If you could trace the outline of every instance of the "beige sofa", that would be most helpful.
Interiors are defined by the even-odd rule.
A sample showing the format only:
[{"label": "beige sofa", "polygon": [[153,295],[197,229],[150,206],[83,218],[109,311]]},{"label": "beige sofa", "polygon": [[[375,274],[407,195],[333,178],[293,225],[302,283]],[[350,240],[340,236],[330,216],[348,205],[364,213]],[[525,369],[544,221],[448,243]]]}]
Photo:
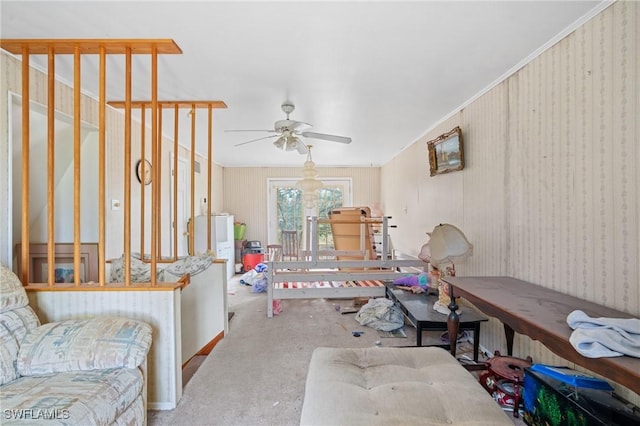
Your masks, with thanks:
[{"label": "beige sofa", "polygon": [[0,264],[0,397],[3,425],[45,423],[49,425],[109,425],[116,424],[139,425],[146,423],[146,384],[145,375],[146,357],[152,342],[151,327],[146,323],[119,317],[102,317],[93,319],[60,321],[42,325],[30,306],[23,286],[12,271]]},{"label": "beige sofa", "polygon": [[437,425],[452,424],[459,425],[490,426],[504,425],[513,426],[513,422],[470,373],[453,357],[443,349],[435,347],[373,347],[352,349],[338,348],[317,348],[314,352],[309,366],[300,425],[307,425]]}]

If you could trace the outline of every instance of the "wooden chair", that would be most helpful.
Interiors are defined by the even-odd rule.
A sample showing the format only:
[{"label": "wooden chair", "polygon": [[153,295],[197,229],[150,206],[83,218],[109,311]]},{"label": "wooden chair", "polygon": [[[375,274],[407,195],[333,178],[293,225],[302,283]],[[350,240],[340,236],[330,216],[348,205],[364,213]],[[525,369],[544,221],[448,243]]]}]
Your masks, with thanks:
[{"label": "wooden chair", "polygon": [[267,256],[266,260],[269,261],[282,261],[283,250],[283,246],[279,244],[270,244],[268,245],[267,246]]},{"label": "wooden chair", "polygon": [[282,260],[288,260],[290,261],[299,259],[299,247],[298,234],[297,230],[282,230]]}]

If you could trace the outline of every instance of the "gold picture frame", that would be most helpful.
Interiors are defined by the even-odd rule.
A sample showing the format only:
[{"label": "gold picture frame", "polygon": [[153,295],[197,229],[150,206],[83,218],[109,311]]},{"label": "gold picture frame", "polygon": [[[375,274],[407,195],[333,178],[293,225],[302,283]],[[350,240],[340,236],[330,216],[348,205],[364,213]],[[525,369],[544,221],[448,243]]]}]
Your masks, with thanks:
[{"label": "gold picture frame", "polygon": [[430,166],[430,176],[461,170],[464,168],[464,160],[463,141],[461,129],[458,125],[449,132],[442,134],[437,138],[427,142],[429,162]]}]

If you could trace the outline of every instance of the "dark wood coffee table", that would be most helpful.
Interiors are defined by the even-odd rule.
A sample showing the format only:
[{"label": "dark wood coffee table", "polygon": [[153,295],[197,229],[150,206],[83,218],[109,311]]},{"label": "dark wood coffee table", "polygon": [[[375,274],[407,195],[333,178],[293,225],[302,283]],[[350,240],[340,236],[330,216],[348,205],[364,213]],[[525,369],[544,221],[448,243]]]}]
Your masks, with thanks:
[{"label": "dark wood coffee table", "polygon": [[[438,297],[434,295],[428,295],[425,293],[417,294],[397,288],[389,282],[386,286],[386,293],[388,298],[396,302],[399,306],[408,320],[416,327],[416,346],[422,346],[422,331],[447,331],[447,315],[439,313],[433,309],[433,304],[437,301]],[[488,321],[488,318],[466,307],[462,307],[460,317],[459,330],[468,330],[473,332],[474,362],[478,361],[479,346],[480,324],[483,321]],[[446,348],[450,348],[449,344],[438,345]]]},{"label": "dark wood coffee table", "polygon": [[[443,277],[443,281],[450,284],[451,293],[454,298],[462,297],[486,314],[500,320],[504,326],[508,354],[512,356],[514,334],[517,332],[541,343],[558,356],[626,387],[640,395],[640,359],[629,356],[590,358],[581,355],[570,343],[570,336],[573,331],[567,323],[567,316],[574,310],[581,310],[593,318],[634,318],[633,314],[624,312],[556,291],[552,289],[511,277]],[[451,329],[450,333],[455,333],[456,320],[455,315],[449,315]],[[455,354],[455,341],[450,350]]]}]

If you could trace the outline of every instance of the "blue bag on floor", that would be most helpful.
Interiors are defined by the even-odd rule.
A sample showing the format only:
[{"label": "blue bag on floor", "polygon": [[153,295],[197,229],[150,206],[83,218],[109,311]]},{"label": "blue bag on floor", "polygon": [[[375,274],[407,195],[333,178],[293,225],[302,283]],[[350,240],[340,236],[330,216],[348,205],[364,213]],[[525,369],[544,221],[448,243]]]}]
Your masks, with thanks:
[{"label": "blue bag on floor", "polygon": [[255,293],[266,292],[268,284],[268,282],[267,277],[263,274],[265,273],[259,273],[254,280],[252,286],[252,292]]}]

